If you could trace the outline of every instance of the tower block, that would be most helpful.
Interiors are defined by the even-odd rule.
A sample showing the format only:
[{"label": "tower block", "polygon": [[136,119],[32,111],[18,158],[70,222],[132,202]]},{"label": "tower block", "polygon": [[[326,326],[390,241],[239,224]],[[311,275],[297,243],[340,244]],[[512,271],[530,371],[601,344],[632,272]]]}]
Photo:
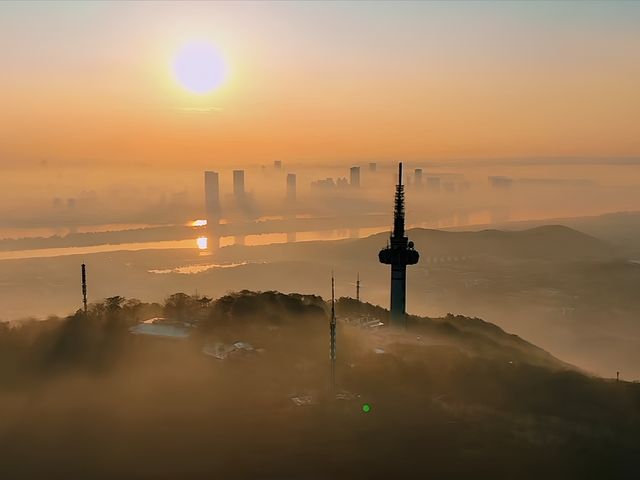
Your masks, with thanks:
[{"label": "tower block", "polygon": [[398,183],[396,187],[394,207],[394,225],[389,244],[379,252],[379,261],[384,264],[391,265],[391,298],[390,303],[391,325],[397,327],[406,327],[406,266],[418,264],[420,254],[414,249],[414,245],[405,234],[405,219],[404,186],[402,182],[402,163],[399,163]]}]

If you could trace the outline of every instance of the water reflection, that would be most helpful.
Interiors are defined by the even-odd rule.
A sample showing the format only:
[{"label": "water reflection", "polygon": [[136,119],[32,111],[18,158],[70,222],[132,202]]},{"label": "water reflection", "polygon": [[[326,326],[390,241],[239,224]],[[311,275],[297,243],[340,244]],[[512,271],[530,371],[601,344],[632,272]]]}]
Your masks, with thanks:
[{"label": "water reflection", "polygon": [[200,237],[199,236],[196,240],[197,248],[200,250],[207,250],[208,248],[208,238],[204,236]]},{"label": "water reflection", "polygon": [[240,263],[218,264],[213,263],[209,264],[187,265],[179,267],[168,269],[156,269],[148,270],[149,273],[158,274],[168,274],[172,273],[185,274],[195,274],[204,272],[214,268],[219,269],[233,268],[244,265],[248,265],[248,262],[238,262]]},{"label": "water reflection", "polygon": [[349,229],[339,229],[319,231],[309,231],[282,233],[271,233],[236,236],[224,236],[220,237],[212,235],[208,232],[206,236],[182,240],[113,244],[106,244],[82,247],[65,247],[41,249],[6,251],[0,251],[0,260],[36,258],[42,258],[69,255],[82,255],[105,252],[174,249],[188,249],[195,250],[203,254],[211,254],[219,248],[235,245],[252,246],[259,246],[297,242],[335,240],[364,237],[382,232],[389,231],[388,227],[370,227],[372,228]]},{"label": "water reflection", "polygon": [[[276,244],[361,238],[380,233],[389,231],[389,225],[361,228],[347,228],[309,231],[297,231],[229,236],[220,236],[219,225],[224,222],[211,221],[199,231],[200,236],[191,239],[111,244],[105,244],[81,247],[61,247],[38,249],[12,250],[0,251],[0,260],[38,258],[42,258],[69,255],[82,255],[107,252],[171,249],[189,249],[197,251],[202,255],[212,255],[220,248],[235,245],[252,247]],[[505,219],[514,219],[515,215],[507,209],[494,209],[456,213],[447,218],[434,219],[429,222],[411,223],[407,228],[442,228],[469,225],[481,225]],[[536,212],[527,212],[531,217]]]},{"label": "water reflection", "polygon": [[310,231],[279,233],[271,233],[235,236],[230,236],[218,237],[216,243],[215,238],[212,244],[212,238],[208,238],[209,250],[217,246],[222,247],[235,245],[252,247],[253,246],[262,246],[274,244],[292,243],[314,241],[336,240],[354,238],[360,238],[390,230],[385,227],[371,227],[369,228],[347,229],[338,229],[318,231]]}]

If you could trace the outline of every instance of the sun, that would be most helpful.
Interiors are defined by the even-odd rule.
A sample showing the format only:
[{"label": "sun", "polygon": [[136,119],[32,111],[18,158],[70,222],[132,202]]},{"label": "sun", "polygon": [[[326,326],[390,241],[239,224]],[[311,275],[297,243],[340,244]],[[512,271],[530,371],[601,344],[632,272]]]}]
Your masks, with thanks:
[{"label": "sun", "polygon": [[173,72],[176,79],[183,87],[193,93],[200,94],[204,94],[212,92],[222,85],[226,79],[227,73],[227,69],[223,58],[213,45],[205,41],[197,41],[186,44],[179,50],[174,58],[173,65]]}]

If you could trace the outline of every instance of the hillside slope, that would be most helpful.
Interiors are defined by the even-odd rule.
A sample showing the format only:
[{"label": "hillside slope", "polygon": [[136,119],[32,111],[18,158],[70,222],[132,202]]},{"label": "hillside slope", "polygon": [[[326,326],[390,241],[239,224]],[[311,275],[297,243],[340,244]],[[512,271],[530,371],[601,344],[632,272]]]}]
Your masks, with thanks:
[{"label": "hillside slope", "polygon": [[[115,297],[91,306],[89,313],[0,329],[0,447],[3,452],[2,473],[8,478],[184,478],[373,478],[563,478],[635,478],[640,471],[636,462],[640,429],[640,385],[622,382],[617,383],[582,375],[529,343],[481,320],[454,316],[437,319],[411,317],[408,330],[397,332],[373,326],[389,312],[345,298],[338,303],[336,394],[329,389],[328,305],[318,296],[242,291],[215,300],[181,294],[172,295],[162,304],[146,304]],[[140,320],[157,315],[193,326],[190,340],[164,339],[131,335],[128,330]],[[219,348],[236,342],[235,352]],[[208,346],[226,355],[210,356]]]}]

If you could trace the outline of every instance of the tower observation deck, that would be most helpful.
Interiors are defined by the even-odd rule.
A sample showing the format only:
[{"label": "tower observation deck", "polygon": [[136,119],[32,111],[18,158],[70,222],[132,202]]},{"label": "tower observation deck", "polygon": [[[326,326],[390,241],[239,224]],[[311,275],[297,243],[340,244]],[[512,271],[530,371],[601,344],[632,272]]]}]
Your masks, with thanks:
[{"label": "tower observation deck", "polygon": [[391,265],[391,298],[390,302],[391,326],[406,327],[406,266],[417,264],[419,260],[419,252],[414,249],[414,245],[405,234],[405,220],[404,187],[402,183],[402,163],[399,163],[398,183],[396,187],[394,207],[394,225],[388,246],[379,252],[379,261],[384,264]]}]

